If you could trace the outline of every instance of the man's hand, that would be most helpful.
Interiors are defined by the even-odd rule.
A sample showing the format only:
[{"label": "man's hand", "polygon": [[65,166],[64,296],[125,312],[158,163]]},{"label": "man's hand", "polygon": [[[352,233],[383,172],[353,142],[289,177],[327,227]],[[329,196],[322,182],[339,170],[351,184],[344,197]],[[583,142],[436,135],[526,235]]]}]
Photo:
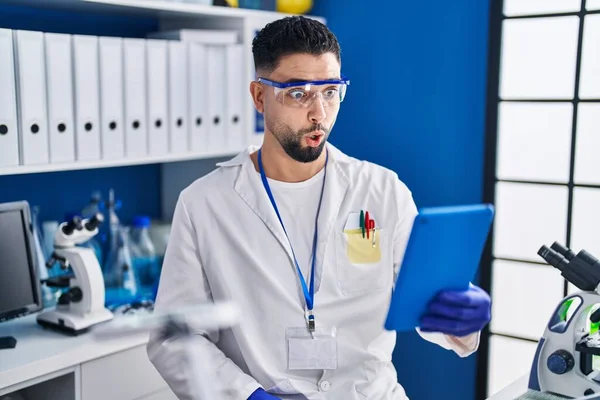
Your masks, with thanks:
[{"label": "man's hand", "polygon": [[489,322],[491,318],[491,300],[489,295],[482,289],[470,283],[469,289],[465,291],[444,291],[435,296],[430,303],[427,311],[423,316],[421,320],[420,329],[423,332],[438,332],[459,337],[463,337],[482,330]]},{"label": "man's hand", "polygon": [[277,400],[280,399],[276,397],[271,395],[267,392],[261,388],[258,389],[252,393],[248,399],[249,400]]}]

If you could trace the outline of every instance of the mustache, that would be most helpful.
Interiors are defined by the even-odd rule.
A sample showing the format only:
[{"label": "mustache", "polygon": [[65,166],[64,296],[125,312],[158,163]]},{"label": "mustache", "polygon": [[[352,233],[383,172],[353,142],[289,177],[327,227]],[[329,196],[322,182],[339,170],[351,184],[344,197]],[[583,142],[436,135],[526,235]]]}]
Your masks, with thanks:
[{"label": "mustache", "polygon": [[329,134],[329,129],[328,129],[324,126],[321,124],[315,124],[309,128],[305,128],[301,130],[297,131],[299,135],[303,135],[314,132],[315,131],[322,131],[325,135]]}]

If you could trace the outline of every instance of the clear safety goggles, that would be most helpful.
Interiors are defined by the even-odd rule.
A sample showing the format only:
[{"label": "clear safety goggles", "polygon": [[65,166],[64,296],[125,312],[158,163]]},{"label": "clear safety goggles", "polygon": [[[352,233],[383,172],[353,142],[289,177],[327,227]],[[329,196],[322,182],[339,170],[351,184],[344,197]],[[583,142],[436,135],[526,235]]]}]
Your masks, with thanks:
[{"label": "clear safety goggles", "polygon": [[258,82],[265,84],[274,88],[274,93],[277,100],[283,105],[296,108],[309,108],[318,96],[321,100],[324,107],[333,107],[339,105],[345,98],[347,87],[350,83],[348,79],[342,75],[342,79],[336,80],[305,81],[285,83],[277,82],[264,78],[257,78]]}]

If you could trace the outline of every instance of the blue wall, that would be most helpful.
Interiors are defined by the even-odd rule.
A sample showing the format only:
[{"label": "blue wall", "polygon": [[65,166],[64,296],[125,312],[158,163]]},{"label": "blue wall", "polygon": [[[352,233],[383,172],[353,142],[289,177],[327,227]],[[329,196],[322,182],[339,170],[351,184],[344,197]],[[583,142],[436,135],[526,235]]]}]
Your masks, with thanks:
[{"label": "blue wall", "polygon": [[[395,170],[412,191],[418,207],[481,202],[483,189],[484,122],[489,0],[428,1],[388,0],[374,2],[363,0],[317,0],[311,14],[324,16],[342,45],[342,70],[352,81],[331,138],[331,142],[352,156],[373,161]],[[427,400],[437,398],[464,400],[473,399],[475,390],[476,356],[463,359],[423,340],[415,333],[399,335],[394,358],[400,381],[412,400]]]},{"label": "blue wall", "polygon": [[114,189],[116,198],[122,202],[122,206],[118,213],[124,223],[130,223],[134,215],[142,214],[157,218],[161,217],[160,200],[160,166],[142,166],[46,173],[42,174],[0,176],[0,203],[4,202],[24,200],[29,201],[31,206],[40,206],[40,220],[62,220],[67,212],[79,212],[87,203],[93,191],[100,191],[104,200],[108,200],[109,189]]},{"label": "blue wall", "polygon": [[[116,168],[24,175],[0,176],[0,202],[27,200],[30,204],[40,206],[40,220],[62,219],[66,213],[80,210],[87,202],[93,190],[99,190],[107,200],[109,188],[114,188],[117,198],[122,200],[123,206],[119,213],[122,220],[127,224],[136,213],[143,213],[154,218],[160,217],[160,167],[156,165]],[[81,13],[59,11],[48,9],[39,9],[16,6],[0,5],[0,28],[39,30],[48,32],[131,37],[144,37],[147,33],[158,29],[158,21],[151,18],[105,15],[88,15]]]}]

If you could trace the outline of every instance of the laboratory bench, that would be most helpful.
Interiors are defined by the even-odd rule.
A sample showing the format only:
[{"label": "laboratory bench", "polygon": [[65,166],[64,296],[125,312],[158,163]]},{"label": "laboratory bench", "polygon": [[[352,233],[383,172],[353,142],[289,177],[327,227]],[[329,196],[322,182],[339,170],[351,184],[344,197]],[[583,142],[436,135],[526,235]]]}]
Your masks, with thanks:
[{"label": "laboratory bench", "polygon": [[36,314],[27,316],[0,323],[0,337],[13,336],[17,341],[15,349],[0,349],[0,399],[7,395],[19,393],[22,397],[14,396],[6,397],[27,400],[178,400],[148,359],[146,348],[148,334],[129,335],[116,339],[98,339],[88,332],[76,336],[72,336],[37,325]]}]

